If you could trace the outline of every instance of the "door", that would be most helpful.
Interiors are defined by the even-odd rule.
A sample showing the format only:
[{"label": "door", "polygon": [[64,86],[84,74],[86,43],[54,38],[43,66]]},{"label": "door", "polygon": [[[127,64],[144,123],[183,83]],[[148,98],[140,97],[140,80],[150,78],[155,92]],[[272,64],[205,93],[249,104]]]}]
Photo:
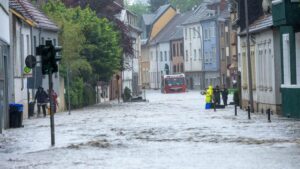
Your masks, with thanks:
[{"label": "door", "polygon": [[4,105],[5,105],[4,100],[4,66],[3,61],[4,61],[3,57],[4,53],[3,49],[4,49],[0,41],[0,133],[2,133],[2,130],[4,126],[4,112],[5,108]]}]

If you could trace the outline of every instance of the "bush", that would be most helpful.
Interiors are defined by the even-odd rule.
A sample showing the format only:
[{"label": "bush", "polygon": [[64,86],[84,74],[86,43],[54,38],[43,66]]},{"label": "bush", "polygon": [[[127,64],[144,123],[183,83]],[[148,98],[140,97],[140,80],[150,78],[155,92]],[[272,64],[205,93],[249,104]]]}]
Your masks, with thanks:
[{"label": "bush", "polygon": [[124,94],[123,97],[124,102],[126,102],[130,101],[132,96],[131,95],[131,91],[127,86],[124,90]]}]

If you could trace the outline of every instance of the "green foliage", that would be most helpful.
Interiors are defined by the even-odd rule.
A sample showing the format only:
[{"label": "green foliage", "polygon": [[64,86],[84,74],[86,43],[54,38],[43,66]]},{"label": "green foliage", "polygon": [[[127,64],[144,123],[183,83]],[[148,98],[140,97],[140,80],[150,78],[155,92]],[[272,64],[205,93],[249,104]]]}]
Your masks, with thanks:
[{"label": "green foliage", "polygon": [[79,7],[73,8],[67,8],[60,0],[51,0],[42,7],[44,11],[50,18],[56,22],[60,29],[59,36],[59,40],[60,44],[63,48],[62,55],[62,61],[60,67],[60,71],[63,76],[65,76],[68,69],[71,73],[71,85],[70,90],[71,100],[71,104],[73,108],[89,105],[95,102],[94,87],[98,80],[109,81],[113,74],[119,70],[121,66],[122,51],[119,32],[114,25],[105,18],[98,18],[95,12],[88,7],[83,9]]},{"label": "green foliage", "polygon": [[165,5],[165,4],[169,3],[176,8],[180,9],[183,12],[190,10],[195,6],[196,6],[203,2],[203,0],[149,0],[148,2],[150,6],[150,11],[153,12],[157,10],[161,5]]},{"label": "green foliage", "polygon": [[73,77],[72,82],[70,87],[70,91],[71,105],[72,108],[79,108],[83,106],[83,101],[85,99],[81,96],[83,96],[83,92],[84,84],[82,78],[78,77],[74,78]]},{"label": "green foliage", "polygon": [[147,4],[140,2],[135,3],[131,5],[128,4],[126,0],[125,3],[125,5],[128,10],[132,12],[138,16],[139,23],[137,24],[141,26],[141,21],[140,23],[143,14],[151,13],[150,12],[150,8],[148,7],[151,7]]},{"label": "green foliage", "polygon": [[202,0],[183,0],[185,1],[181,0],[169,0],[170,4],[171,4],[175,7],[179,9],[183,12],[190,10],[194,7],[198,5],[204,1]]},{"label": "green foliage", "polygon": [[139,16],[141,16],[146,13],[149,13],[150,11],[150,6],[147,4],[140,2],[135,3],[131,5],[129,5],[129,4],[125,2],[125,5],[128,10],[134,13]]},{"label": "green foliage", "polygon": [[124,94],[123,98],[124,102],[126,102],[130,101],[131,97],[132,97],[131,94],[131,90],[127,87],[126,86],[124,90]]},{"label": "green foliage", "polygon": [[148,0],[148,2],[150,5],[150,10],[151,12],[155,12],[159,7],[168,3],[168,0]]}]

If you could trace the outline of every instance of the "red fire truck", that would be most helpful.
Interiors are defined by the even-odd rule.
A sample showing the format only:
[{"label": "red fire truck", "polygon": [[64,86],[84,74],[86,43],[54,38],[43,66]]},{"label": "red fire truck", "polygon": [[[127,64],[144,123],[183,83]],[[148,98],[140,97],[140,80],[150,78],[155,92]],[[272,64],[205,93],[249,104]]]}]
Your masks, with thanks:
[{"label": "red fire truck", "polygon": [[162,85],[161,90],[162,88],[162,93],[181,93],[186,92],[186,88],[185,75],[183,74],[178,74],[174,75],[166,75],[162,76]]}]

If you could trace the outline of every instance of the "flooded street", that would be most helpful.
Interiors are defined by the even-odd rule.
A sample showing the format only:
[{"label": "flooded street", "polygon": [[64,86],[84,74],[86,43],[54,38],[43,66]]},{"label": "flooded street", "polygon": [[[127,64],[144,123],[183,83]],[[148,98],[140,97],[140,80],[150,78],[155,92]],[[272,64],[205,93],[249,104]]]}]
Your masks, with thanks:
[{"label": "flooded street", "polygon": [[204,97],[198,92],[190,92],[182,94],[172,94],[168,95],[162,94],[157,91],[147,91],[148,103],[107,103],[80,110],[73,111],[71,115],[60,113],[55,116],[56,134],[56,147],[50,147],[50,137],[49,118],[41,118],[24,121],[24,128],[7,130],[0,137],[0,169],[27,168],[59,168],[68,169],[81,168],[126,169],[229,169],[241,168],[246,169],[299,169],[300,163],[300,121],[297,121],[276,116],[272,116],[272,123],[268,123],[266,115],[258,114],[252,114],[252,119],[248,121],[246,112],[239,109],[238,116],[235,118],[232,106],[216,111],[204,109]]}]

